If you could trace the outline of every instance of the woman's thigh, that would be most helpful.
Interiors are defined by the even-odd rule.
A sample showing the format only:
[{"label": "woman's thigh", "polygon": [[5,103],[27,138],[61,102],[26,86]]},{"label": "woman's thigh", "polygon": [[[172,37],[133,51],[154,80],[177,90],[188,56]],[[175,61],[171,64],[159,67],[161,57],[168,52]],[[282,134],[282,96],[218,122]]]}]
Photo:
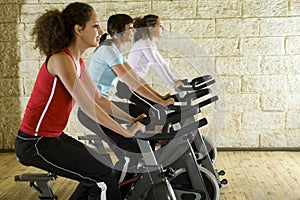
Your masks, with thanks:
[{"label": "woman's thigh", "polygon": [[55,138],[51,138],[41,137],[36,140],[25,141],[19,138],[16,139],[16,145],[18,150],[17,154],[19,158],[21,163],[32,166],[51,172],[56,173],[57,175],[80,181],[101,181],[101,177],[105,175],[109,174],[113,171],[110,167],[103,164],[101,160],[96,158],[83,144],[75,139],[70,137],[63,133],[60,137]]}]

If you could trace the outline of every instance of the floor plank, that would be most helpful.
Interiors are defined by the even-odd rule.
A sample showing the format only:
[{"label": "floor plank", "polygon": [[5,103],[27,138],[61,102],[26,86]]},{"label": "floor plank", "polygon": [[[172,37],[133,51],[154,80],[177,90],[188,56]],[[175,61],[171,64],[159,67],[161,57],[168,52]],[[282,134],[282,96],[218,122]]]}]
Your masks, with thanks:
[{"label": "floor plank", "polygon": [[289,200],[300,200],[300,186],[299,179],[300,167],[299,163],[300,159],[300,152],[255,152],[257,151],[250,152],[246,152],[219,152],[218,160],[215,165],[219,169],[224,169],[226,172],[225,176],[229,181],[228,185],[223,186],[221,190],[221,196],[220,200],[235,199],[260,200],[280,200],[284,199]]},{"label": "floor plank", "polygon": [[[231,151],[221,151],[218,155],[215,167],[219,170],[223,169],[226,173],[223,178],[228,179],[228,184],[222,186],[220,200],[300,200],[300,152],[287,152],[281,151],[277,152],[257,151]],[[29,187],[29,183],[17,182],[14,181],[14,176],[21,173],[38,172],[42,171],[32,167],[27,167],[20,164],[16,159],[14,153],[0,153],[0,200],[31,200],[38,199],[38,193]],[[68,199],[78,182],[61,177],[54,181],[49,181],[55,194],[58,195],[60,200]]]}]

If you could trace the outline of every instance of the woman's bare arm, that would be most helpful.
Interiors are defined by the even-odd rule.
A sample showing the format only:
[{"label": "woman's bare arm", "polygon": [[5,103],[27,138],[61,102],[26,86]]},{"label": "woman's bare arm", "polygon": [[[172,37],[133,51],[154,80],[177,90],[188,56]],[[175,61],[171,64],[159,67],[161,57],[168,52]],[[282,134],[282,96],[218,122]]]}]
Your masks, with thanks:
[{"label": "woman's bare arm", "polygon": [[125,64],[124,62],[124,67],[126,68],[128,72],[132,74],[132,76],[136,78],[139,83],[140,81],[140,83],[154,94],[160,97],[161,98],[163,98],[163,96],[155,90],[141,77],[132,69],[128,62],[126,62]]},{"label": "woman's bare arm", "polygon": [[[84,86],[92,99],[95,99],[96,103],[100,105],[109,115],[116,117],[125,121],[131,123],[137,120],[138,119],[134,118],[122,110],[113,103],[107,99],[107,98],[102,95],[101,94],[95,85],[90,76],[87,71],[85,74],[85,82]],[[146,117],[146,115],[143,116]]]},{"label": "woman's bare arm", "polygon": [[128,131],[118,123],[112,119],[106,111],[97,104],[94,99],[92,99],[77,76],[76,74],[75,67],[72,60],[63,52],[52,55],[49,60],[47,65],[49,73],[55,76],[58,76],[68,91],[78,104],[81,109],[90,117],[102,125],[126,137],[133,137],[136,131],[140,130],[144,132],[144,127],[142,124],[138,123]]},{"label": "woman's bare arm", "polygon": [[152,88],[141,78],[135,73],[127,62],[126,63],[117,65],[112,67],[113,70],[126,85],[134,91],[141,95],[142,96],[154,102],[162,105],[165,107],[174,103],[174,99],[170,99],[166,100],[163,99],[160,94],[159,94]]}]

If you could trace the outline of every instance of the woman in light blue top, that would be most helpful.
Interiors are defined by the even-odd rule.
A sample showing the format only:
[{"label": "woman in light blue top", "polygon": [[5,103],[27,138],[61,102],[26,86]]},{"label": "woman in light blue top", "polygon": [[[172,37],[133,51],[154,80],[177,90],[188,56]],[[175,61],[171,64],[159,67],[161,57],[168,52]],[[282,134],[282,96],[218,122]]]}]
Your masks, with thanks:
[{"label": "woman in light blue top", "polygon": [[115,43],[111,42],[109,46],[104,44],[97,49],[97,50],[92,57],[89,68],[89,72],[94,82],[101,93],[103,95],[107,97],[108,99],[109,95],[109,91],[111,91],[115,86],[118,80],[118,75],[114,72],[113,67],[116,66],[124,64],[126,61],[126,59],[123,52],[116,47]]},{"label": "woman in light blue top", "polygon": [[[162,96],[149,85],[147,84],[145,80],[138,75],[134,71],[127,61],[122,50],[127,43],[133,41],[135,30],[133,26],[133,20],[130,16],[123,14],[118,14],[110,17],[107,24],[107,30],[112,39],[106,41],[101,44],[92,57],[89,67],[89,71],[95,83],[100,91],[103,95],[108,97],[108,92],[114,88],[117,83],[118,79],[127,85],[129,88],[145,98],[150,100],[165,107],[174,103],[174,99],[169,99],[165,100],[166,96]],[[126,24],[124,25],[122,24],[122,20]]]},{"label": "woman in light blue top", "polygon": [[[165,96],[162,96],[151,87],[141,78],[137,75],[128,63],[122,50],[125,44],[133,41],[135,30],[133,27],[133,19],[129,16],[125,14],[117,14],[109,17],[107,24],[107,30],[112,39],[103,41],[92,56],[89,67],[89,72],[95,84],[103,96],[109,97],[109,93],[115,86],[119,80],[123,82],[133,91],[134,91],[145,98],[162,106],[166,107],[174,103],[174,99],[170,98],[165,100]],[[129,152],[140,153],[140,151],[135,138],[126,138],[119,134],[108,130],[91,119],[80,110],[79,109],[78,116],[81,123],[86,127],[94,132],[107,142],[108,144],[115,153],[119,160],[117,165],[123,167],[125,162],[124,157],[128,156],[130,159],[129,168],[134,168],[137,163],[136,157],[131,157]],[[133,104],[113,102],[118,106],[127,112],[132,116],[139,116],[143,113],[148,114],[146,109]],[[124,171],[124,168],[116,170]],[[121,194],[125,195],[125,191]],[[120,155],[120,148],[122,153]]]}]

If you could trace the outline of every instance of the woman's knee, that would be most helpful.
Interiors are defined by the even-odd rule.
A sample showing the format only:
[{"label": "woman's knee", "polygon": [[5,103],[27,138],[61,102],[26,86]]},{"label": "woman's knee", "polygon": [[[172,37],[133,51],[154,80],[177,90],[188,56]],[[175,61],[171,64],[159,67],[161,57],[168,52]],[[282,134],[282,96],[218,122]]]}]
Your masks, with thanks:
[{"label": "woman's knee", "polygon": [[97,186],[101,189],[102,193],[102,195],[101,196],[105,194],[108,200],[109,199],[121,199],[121,195],[117,179],[116,175],[113,170],[111,172],[101,177],[99,181],[97,182]]}]

